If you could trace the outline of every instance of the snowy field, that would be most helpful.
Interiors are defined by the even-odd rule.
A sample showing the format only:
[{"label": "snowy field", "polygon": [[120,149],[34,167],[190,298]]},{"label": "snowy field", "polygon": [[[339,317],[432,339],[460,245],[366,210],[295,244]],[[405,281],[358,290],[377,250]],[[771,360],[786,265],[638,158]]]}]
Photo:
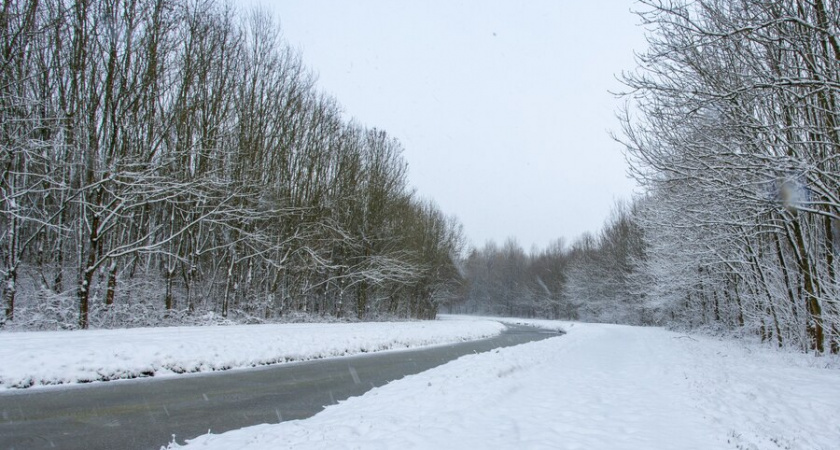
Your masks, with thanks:
[{"label": "snowy field", "polygon": [[436,321],[402,322],[255,325],[40,332],[0,332],[0,390],[60,384],[77,383],[235,369],[292,361],[299,361],[387,350],[451,343],[497,335],[505,328],[500,323],[488,320],[478,321],[440,320]]},{"label": "snowy field", "polygon": [[563,327],[568,333],[556,338],[462,358],[432,370],[399,380],[328,408],[310,419],[255,426],[218,435],[201,436],[180,449],[452,449],[475,448],[565,449],[790,449],[827,450],[840,448],[840,374],[835,360],[782,352],[745,343],[682,335],[655,328],[533,321],[547,328]]}]

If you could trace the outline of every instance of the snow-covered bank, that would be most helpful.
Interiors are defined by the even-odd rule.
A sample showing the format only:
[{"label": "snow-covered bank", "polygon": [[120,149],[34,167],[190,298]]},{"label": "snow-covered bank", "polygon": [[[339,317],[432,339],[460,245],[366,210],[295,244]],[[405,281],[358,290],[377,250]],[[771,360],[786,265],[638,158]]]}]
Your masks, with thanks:
[{"label": "snow-covered bank", "polygon": [[187,449],[379,449],[410,448],[458,449],[462,448],[585,449],[838,449],[840,445],[840,370],[820,368],[820,360],[806,355],[787,354],[744,344],[695,336],[689,337],[658,329],[621,326],[565,323],[566,336],[465,357],[429,371],[399,380],[331,407],[311,419],[256,426],[219,435],[205,435],[190,442]]},{"label": "snow-covered bank", "polygon": [[461,321],[450,319],[435,321],[356,323],[256,325],[154,328],[44,332],[0,332],[0,389],[25,387],[213,371],[380,351],[450,343],[493,336],[501,332],[505,327],[496,321]]}]

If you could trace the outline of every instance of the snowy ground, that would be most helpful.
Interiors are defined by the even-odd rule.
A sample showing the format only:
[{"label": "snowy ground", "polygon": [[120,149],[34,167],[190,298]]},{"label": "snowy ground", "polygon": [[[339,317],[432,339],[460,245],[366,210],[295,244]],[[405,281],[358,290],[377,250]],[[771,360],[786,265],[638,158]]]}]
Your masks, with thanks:
[{"label": "snowy ground", "polygon": [[662,329],[539,321],[537,325],[564,329],[569,333],[556,338],[462,358],[435,369],[394,382],[328,408],[310,419],[263,425],[195,439],[185,449],[412,449],[510,448],[533,449],[840,449],[840,370],[825,368],[829,359],[780,352],[750,344],[677,334]]},{"label": "snowy ground", "polygon": [[505,327],[494,321],[440,320],[436,321],[406,322],[258,325],[156,328],[43,332],[0,332],[0,390],[62,384],[222,370],[379,351],[449,343],[498,335]]}]

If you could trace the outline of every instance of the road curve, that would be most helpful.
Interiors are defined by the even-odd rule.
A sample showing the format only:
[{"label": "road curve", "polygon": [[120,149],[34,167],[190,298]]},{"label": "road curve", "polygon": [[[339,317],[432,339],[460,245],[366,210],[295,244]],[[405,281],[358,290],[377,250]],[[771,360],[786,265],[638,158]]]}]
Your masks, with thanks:
[{"label": "road curve", "polygon": [[494,338],[414,350],[394,351],[208,374],[187,375],[175,378],[134,380],[26,391],[0,393],[0,449],[158,449],[176,438],[179,443],[210,431],[217,433],[248,426],[310,417],[329,405],[408,375],[419,373],[465,355],[557,336],[557,333],[524,326],[508,325],[506,331]]}]

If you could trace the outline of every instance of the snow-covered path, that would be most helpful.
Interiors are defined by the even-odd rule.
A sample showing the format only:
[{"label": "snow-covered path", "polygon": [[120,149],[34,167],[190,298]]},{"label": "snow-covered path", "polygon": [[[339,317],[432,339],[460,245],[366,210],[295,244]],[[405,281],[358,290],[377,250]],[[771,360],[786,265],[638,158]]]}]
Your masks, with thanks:
[{"label": "snow-covered path", "polygon": [[694,336],[683,336],[660,329],[566,323],[566,336],[463,358],[427,372],[400,380],[329,408],[310,419],[255,427],[197,438],[187,447],[205,449],[354,448],[373,449],[512,448],[533,449],[840,449],[840,370],[814,367],[822,361],[805,355],[782,354],[765,348]]}]

